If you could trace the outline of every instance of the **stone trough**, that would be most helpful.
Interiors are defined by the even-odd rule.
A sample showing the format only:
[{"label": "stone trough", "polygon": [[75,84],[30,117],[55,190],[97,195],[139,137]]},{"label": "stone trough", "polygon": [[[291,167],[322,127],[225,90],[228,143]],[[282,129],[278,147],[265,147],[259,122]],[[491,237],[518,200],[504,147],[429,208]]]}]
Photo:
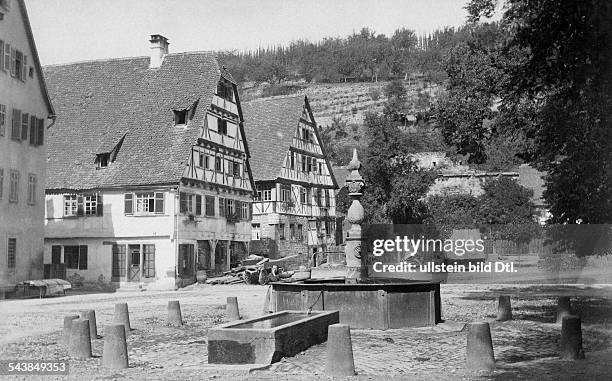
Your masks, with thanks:
[{"label": "stone trough", "polygon": [[230,322],[210,329],[208,333],[208,362],[219,364],[269,364],[280,361],[282,357],[289,357],[305,350],[313,345],[326,342],[328,326],[339,322],[339,311],[295,311],[287,310],[247,320]]}]

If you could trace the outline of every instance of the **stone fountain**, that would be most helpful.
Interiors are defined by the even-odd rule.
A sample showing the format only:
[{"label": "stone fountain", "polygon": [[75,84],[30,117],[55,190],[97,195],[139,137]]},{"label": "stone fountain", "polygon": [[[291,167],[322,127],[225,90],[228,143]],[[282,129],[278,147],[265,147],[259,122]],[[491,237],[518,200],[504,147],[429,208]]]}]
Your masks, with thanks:
[{"label": "stone fountain", "polygon": [[308,311],[339,311],[340,323],[348,324],[353,328],[383,329],[428,326],[432,326],[441,321],[440,283],[432,281],[413,281],[405,279],[381,278],[368,277],[368,254],[367,245],[362,235],[362,223],[364,219],[364,209],[360,202],[365,182],[360,173],[361,165],[355,149],[352,159],[348,166],[349,173],[346,182],[352,202],[347,213],[346,220],[351,224],[345,246],[346,274],[344,279],[326,279],[308,280],[296,283],[272,283],[271,307],[273,311],[295,310]]}]

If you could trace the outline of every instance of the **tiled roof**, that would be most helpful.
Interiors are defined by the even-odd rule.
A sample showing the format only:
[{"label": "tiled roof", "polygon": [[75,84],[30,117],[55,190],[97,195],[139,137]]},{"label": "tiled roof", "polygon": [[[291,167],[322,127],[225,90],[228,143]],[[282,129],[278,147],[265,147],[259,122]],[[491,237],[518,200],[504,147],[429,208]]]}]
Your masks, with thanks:
[{"label": "tiled roof", "polygon": [[297,129],[305,101],[304,96],[292,96],[288,97],[262,98],[242,103],[243,114],[247,139],[251,157],[250,163],[253,175],[255,180],[274,180],[278,178],[285,158]]},{"label": "tiled roof", "polygon": [[[211,53],[198,52],[165,55],[161,68],[149,69],[149,57],[101,60],[45,67],[44,71],[52,101],[57,113],[57,123],[48,131],[47,189],[70,189],[74,190],[139,185],[177,183],[181,178],[189,157],[191,148],[196,142],[221,74],[215,55]],[[188,108],[195,104],[197,108],[186,128],[174,127],[173,109]],[[114,162],[104,169],[96,169],[95,160],[97,154],[111,151],[125,136]]]}]

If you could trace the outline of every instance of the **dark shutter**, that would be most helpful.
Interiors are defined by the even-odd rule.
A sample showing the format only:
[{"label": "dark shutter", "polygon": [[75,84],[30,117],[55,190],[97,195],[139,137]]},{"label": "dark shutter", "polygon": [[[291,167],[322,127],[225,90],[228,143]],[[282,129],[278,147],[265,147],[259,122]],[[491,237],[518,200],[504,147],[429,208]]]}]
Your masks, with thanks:
[{"label": "dark shutter", "polygon": [[195,210],[196,215],[201,215],[202,213],[202,196],[200,195],[196,195],[196,212]]},{"label": "dark shutter", "polygon": [[78,195],[77,198],[77,216],[83,216],[84,214],[83,196],[82,195]]},{"label": "dark shutter", "polygon": [[98,216],[102,216],[103,214],[103,199],[101,194],[97,194],[97,202],[96,215]]},{"label": "dark shutter", "polygon": [[16,140],[20,140],[21,115],[21,111],[17,109],[13,109],[12,116],[11,138]]},{"label": "dark shutter", "polygon": [[79,246],[79,254],[78,269],[81,270],[85,270],[87,269],[88,261],[88,246],[84,245],[83,246]]},{"label": "dark shutter", "polygon": [[45,129],[44,123],[44,119],[40,118],[42,119],[37,119],[37,136],[36,145],[40,146],[44,144],[44,127]]},{"label": "dark shutter", "polygon": [[126,193],[124,197],[124,213],[127,214],[133,214],[133,194],[131,193]]},{"label": "dark shutter", "polygon": [[51,263],[54,264],[60,264],[61,262],[61,246],[57,245],[53,245],[52,248],[52,254]]},{"label": "dark shutter", "polygon": [[37,121],[36,116],[32,115],[30,118],[30,127],[29,125],[30,131],[29,144],[35,146],[37,142]]},{"label": "dark shutter", "polygon": [[164,213],[164,193],[160,193],[162,192],[158,193],[155,193],[155,213],[162,214]]}]

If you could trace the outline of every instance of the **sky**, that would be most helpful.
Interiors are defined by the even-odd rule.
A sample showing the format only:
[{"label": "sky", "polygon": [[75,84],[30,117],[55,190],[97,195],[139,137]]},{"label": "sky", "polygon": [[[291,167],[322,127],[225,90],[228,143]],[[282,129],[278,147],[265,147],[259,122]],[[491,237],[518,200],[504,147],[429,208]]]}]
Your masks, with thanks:
[{"label": "sky", "polygon": [[458,26],[464,23],[466,12],[463,8],[466,0],[25,0],[41,63],[45,65],[96,59],[149,55],[149,35],[160,34],[170,39],[170,53],[209,50],[243,50],[289,43],[299,39],[314,41],[327,37],[344,37],[366,26],[378,33],[391,36],[396,29],[404,27],[424,34],[442,26]]}]

